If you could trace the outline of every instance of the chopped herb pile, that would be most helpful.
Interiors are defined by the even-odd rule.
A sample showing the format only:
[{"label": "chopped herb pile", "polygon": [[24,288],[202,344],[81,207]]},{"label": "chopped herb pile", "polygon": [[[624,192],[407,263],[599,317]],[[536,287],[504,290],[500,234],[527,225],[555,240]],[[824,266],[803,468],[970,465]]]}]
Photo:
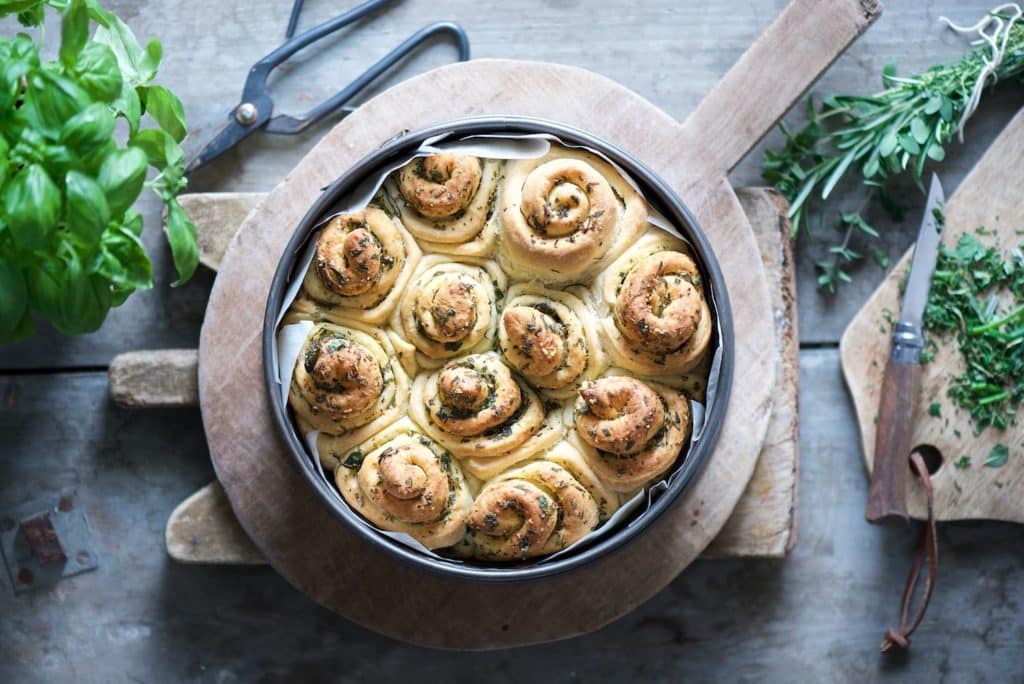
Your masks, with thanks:
[{"label": "chopped herb pile", "polygon": [[966,371],[950,380],[948,394],[957,406],[969,411],[977,433],[989,425],[1003,429],[1017,423],[1017,413],[1024,400],[1024,254],[1021,246],[1012,249],[1009,259],[1004,260],[997,247],[984,245],[975,235],[964,234],[955,248],[942,247],[934,275],[925,316],[925,328],[933,334],[954,336],[965,363]]}]

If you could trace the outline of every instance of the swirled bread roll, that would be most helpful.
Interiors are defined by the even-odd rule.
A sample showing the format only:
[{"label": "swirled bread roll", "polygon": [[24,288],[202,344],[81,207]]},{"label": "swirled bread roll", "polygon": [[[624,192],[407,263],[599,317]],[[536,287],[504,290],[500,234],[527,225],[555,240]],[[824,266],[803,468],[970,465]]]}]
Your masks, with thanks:
[{"label": "swirled bread roll", "polygon": [[505,472],[485,484],[474,502],[467,519],[468,538],[472,543],[474,556],[483,560],[506,561],[519,560],[549,554],[564,549],[592,531],[618,508],[618,495],[601,483],[576,449],[562,440],[542,459],[530,461]]},{"label": "swirled bread roll", "polygon": [[595,287],[611,315],[603,320],[603,333],[612,365],[644,375],[655,376],[683,374],[695,368],[702,360],[713,336],[714,325],[699,270],[684,242],[660,230],[651,230],[606,269],[595,282]]},{"label": "swirled bread roll", "polygon": [[379,208],[371,206],[361,211],[336,216],[325,225],[317,237],[313,259],[303,281],[303,287],[290,309],[298,315],[323,320],[345,319],[369,323],[380,323],[388,318],[421,254],[419,247],[405,229]]},{"label": "swirled bread roll", "polygon": [[591,153],[553,146],[548,154],[538,159],[511,161],[506,168],[506,181],[501,200],[501,230],[499,236],[499,261],[512,278],[525,280],[536,279],[546,283],[569,283],[584,280],[622,252],[646,228],[647,212],[645,201],[613,166]]},{"label": "swirled bread roll", "polygon": [[380,529],[409,534],[430,549],[448,547],[460,541],[466,533],[465,523],[474,499],[458,464],[447,451],[424,435],[406,417],[356,447],[342,460],[335,472],[336,485],[347,503],[360,514]]},{"label": "swirled bread roll", "polygon": [[625,376],[609,376],[586,384],[580,389],[575,408],[575,435],[585,457],[599,477],[617,492],[631,492],[655,480],[670,469],[686,445],[691,427],[689,401],[680,391],[663,385]]},{"label": "swirled bread roll", "polygon": [[560,290],[549,289],[535,283],[519,283],[510,288],[501,316],[498,329],[498,343],[506,363],[547,396],[554,398],[565,398],[573,395],[581,382],[598,376],[606,365],[606,358],[598,332],[599,323],[590,304],[591,296],[588,290],[578,286]]},{"label": "swirled bread roll", "polygon": [[428,255],[421,260],[391,319],[391,329],[397,337],[396,343],[407,370],[412,368],[411,358],[415,357],[415,367],[436,368],[452,357],[490,349],[496,334],[499,301],[504,295],[507,285],[505,276],[495,262],[488,260],[465,259],[459,262],[441,255]]},{"label": "swirled bread roll", "polygon": [[515,377],[494,351],[452,360],[437,372],[419,374],[413,383],[410,400],[410,415],[425,433],[459,458],[467,472],[484,479],[515,463],[531,457],[556,443],[562,436],[561,422],[557,411],[546,411],[539,397],[523,382]]},{"label": "swirled bread roll", "polygon": [[410,382],[397,360],[389,339],[385,334],[351,323],[344,326],[320,322],[312,327],[297,358],[289,392],[288,402],[292,409],[301,432],[321,431],[316,442],[321,462],[327,470],[337,466],[338,455],[394,421],[406,411]]},{"label": "swirled bread roll", "polygon": [[403,223],[426,252],[437,252],[458,256],[488,256],[493,252],[497,234],[495,206],[501,169],[500,161],[464,155],[439,153],[424,157],[418,157],[401,168],[390,189]]}]

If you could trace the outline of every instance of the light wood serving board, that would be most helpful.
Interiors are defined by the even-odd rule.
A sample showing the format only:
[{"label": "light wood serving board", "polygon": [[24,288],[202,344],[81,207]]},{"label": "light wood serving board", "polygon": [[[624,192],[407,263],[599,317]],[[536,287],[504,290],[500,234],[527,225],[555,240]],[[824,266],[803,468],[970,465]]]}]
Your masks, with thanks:
[{"label": "light wood serving board", "polygon": [[[782,558],[796,542],[796,503],[799,461],[798,415],[799,351],[794,267],[787,202],[771,188],[745,188],[736,191],[754,232],[764,265],[771,295],[778,350],[776,365],[776,390],[767,435],[748,487],[722,530],[703,555],[716,558],[750,557]],[[166,552],[177,561],[186,563],[229,564],[257,564],[266,562],[236,520],[222,487],[216,480],[189,496],[170,514],[165,531]],[[112,361],[109,374],[110,393],[116,402],[128,408],[198,407],[198,350],[170,349],[122,353]],[[227,245],[244,218],[263,201],[264,195],[257,193],[184,194],[178,198],[198,230],[202,263],[216,270]]]},{"label": "light wood serving board", "polygon": [[[913,444],[936,446],[944,461],[931,478],[935,493],[935,514],[938,520],[991,519],[1024,523],[1024,420],[1002,432],[991,427],[974,437],[969,414],[957,408],[947,396],[947,380],[963,371],[963,363],[954,340],[941,340],[934,360],[923,366],[921,398],[915,414]],[[955,246],[962,235],[983,226],[996,234],[990,237],[978,236],[984,244],[1001,244],[1005,259],[1010,249],[1024,242],[1024,225],[1024,109],[1015,116],[947,202],[943,245]],[[845,330],[840,346],[842,367],[857,413],[865,461],[869,471],[873,463],[876,422],[882,373],[891,348],[890,326],[885,313],[898,318],[900,303],[900,282],[906,275],[913,249],[907,252]],[[926,516],[924,491],[916,478],[908,478],[908,506],[910,515],[920,520]],[[992,447],[1000,442],[1010,448],[1009,462],[1001,468],[985,467],[984,462]],[[970,467],[958,468],[953,463],[963,456],[970,457]],[[929,407],[934,401],[940,404],[940,417],[930,416]]]},{"label": "light wood serving board", "polygon": [[[483,649],[549,641],[595,630],[650,598],[696,558],[724,526],[753,473],[771,414],[776,360],[771,302],[761,261],[748,221],[725,176],[822,71],[877,16],[878,4],[866,0],[794,1],[682,125],[634,93],[609,80],[575,67],[485,59],[444,67],[405,82],[372,99],[332,130],[245,221],[228,247],[212,291],[200,339],[199,360],[200,405],[214,468],[240,523],[266,559],[291,583],[319,602],[361,624],[398,639],[439,647]],[[590,131],[644,161],[682,196],[706,233],[722,265],[737,327],[733,392],[716,452],[685,494],[633,543],[574,572],[516,586],[469,583],[427,573],[396,562],[349,531],[312,495],[284,451],[271,424],[262,378],[261,329],[267,290],[286,241],[321,189],[385,140],[403,130],[470,115],[516,114],[554,119]]]}]

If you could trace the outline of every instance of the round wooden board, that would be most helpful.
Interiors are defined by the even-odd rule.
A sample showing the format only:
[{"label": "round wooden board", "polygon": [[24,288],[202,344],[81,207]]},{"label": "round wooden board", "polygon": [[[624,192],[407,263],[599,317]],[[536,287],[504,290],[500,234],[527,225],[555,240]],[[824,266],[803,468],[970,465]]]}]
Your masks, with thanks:
[{"label": "round wooden board", "polygon": [[[199,375],[201,409],[214,467],[241,524],[271,564],[295,586],[325,606],[366,627],[400,640],[436,647],[478,649],[507,647],[556,640],[592,631],[630,611],[662,589],[698,556],[724,525],[751,476],[769,419],[774,378],[774,329],[764,270],[748,221],[725,178],[726,169],[704,168],[700,157],[678,149],[683,130],[679,123],[638,95],[605,78],[577,68],[550,64],[497,60],[478,60],[437,69],[399,85],[371,100],[333,129],[246,220],[225,254],[209,303],[201,335]],[[397,133],[452,119],[483,114],[514,114],[547,118],[585,129],[645,161],[683,196],[709,238],[724,271],[736,323],[735,374],[732,398],[716,452],[690,490],[643,535],[625,548],[575,572],[541,581],[510,586],[455,581],[408,568],[373,548],[345,528],[309,490],[280,443],[272,425],[263,382],[261,328],[269,284],[288,238],[321,189],[377,146]]]}]

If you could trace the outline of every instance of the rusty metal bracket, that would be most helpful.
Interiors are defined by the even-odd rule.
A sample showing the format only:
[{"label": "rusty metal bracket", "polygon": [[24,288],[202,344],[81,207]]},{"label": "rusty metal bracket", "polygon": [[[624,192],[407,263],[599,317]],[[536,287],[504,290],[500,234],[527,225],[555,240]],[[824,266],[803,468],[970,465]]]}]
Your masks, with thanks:
[{"label": "rusty metal bracket", "polygon": [[16,594],[54,585],[61,579],[96,569],[98,565],[98,556],[91,543],[91,530],[84,511],[74,506],[74,494],[69,492],[61,495],[56,504],[52,499],[34,500],[0,515],[0,548]]}]

